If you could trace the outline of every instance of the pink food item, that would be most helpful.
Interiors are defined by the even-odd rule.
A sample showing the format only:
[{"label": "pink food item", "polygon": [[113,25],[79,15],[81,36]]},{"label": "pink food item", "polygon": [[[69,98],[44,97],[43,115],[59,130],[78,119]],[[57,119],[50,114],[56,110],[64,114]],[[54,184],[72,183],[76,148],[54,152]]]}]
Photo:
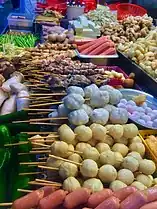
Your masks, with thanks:
[{"label": "pink food item", "polygon": [[[87,49],[92,46],[93,46],[93,44],[98,42],[101,43],[102,43],[109,38],[105,37],[107,36],[104,36],[100,38],[93,41],[91,41],[80,46],[78,46],[79,53],[80,51],[82,54],[82,51]],[[99,42],[100,41],[102,42]]]},{"label": "pink food item", "polygon": [[123,201],[125,199],[131,194],[137,191],[138,190],[134,187],[129,186],[124,188],[123,188],[115,192],[114,193],[113,195],[119,199],[121,201]]},{"label": "pink food item", "polygon": [[38,208],[39,206],[39,209],[53,209],[62,204],[66,196],[67,192],[66,192],[63,190],[58,190],[40,200],[39,204]]},{"label": "pink food item", "polygon": [[111,47],[102,53],[100,54],[103,55],[112,55],[116,54],[116,50],[115,47]]},{"label": "pink food item", "polygon": [[95,209],[119,209],[120,203],[119,204],[119,199],[113,196],[110,197],[98,205]]},{"label": "pink food item", "polygon": [[107,37],[105,37],[101,39],[97,39],[96,41],[92,41],[91,46],[88,47],[81,51],[81,55],[82,54],[88,55],[90,52],[98,47],[103,44],[103,43],[109,41],[105,38]]},{"label": "pink food item", "polygon": [[141,209],[157,209],[157,201],[153,202],[152,202],[145,205],[140,208]]},{"label": "pink food item", "polygon": [[88,55],[99,55],[104,52],[110,48],[112,43],[110,42],[112,41],[109,41],[105,42],[97,47],[95,49],[88,53]]},{"label": "pink food item", "polygon": [[121,202],[120,209],[138,209],[147,203],[147,196],[143,193],[140,191],[136,191],[138,192],[135,192],[130,195],[125,199]]},{"label": "pink food item", "polygon": [[23,197],[20,198],[15,201],[14,202],[12,206],[12,209],[27,209],[34,208],[38,206],[39,202],[44,196],[44,192],[41,188],[40,190],[37,190],[32,192],[28,194]]},{"label": "pink food item", "polygon": [[105,200],[111,196],[112,196],[113,192],[109,189],[103,189],[103,190],[92,194],[89,198],[88,201],[88,207],[94,208],[96,207]]},{"label": "pink food item", "polygon": [[154,187],[148,188],[148,189],[143,191],[143,193],[147,196],[148,202],[150,202],[157,201],[157,187],[156,186]]},{"label": "pink food item", "polygon": [[44,192],[44,197],[48,196],[49,195],[55,191],[57,190],[57,188],[53,186],[46,186],[41,188]]},{"label": "pink food item", "polygon": [[64,207],[66,207],[68,209],[72,209],[80,205],[87,203],[88,200],[90,196],[90,191],[88,189],[84,188],[79,188],[81,189],[78,189],[68,194],[65,199],[64,203]]}]

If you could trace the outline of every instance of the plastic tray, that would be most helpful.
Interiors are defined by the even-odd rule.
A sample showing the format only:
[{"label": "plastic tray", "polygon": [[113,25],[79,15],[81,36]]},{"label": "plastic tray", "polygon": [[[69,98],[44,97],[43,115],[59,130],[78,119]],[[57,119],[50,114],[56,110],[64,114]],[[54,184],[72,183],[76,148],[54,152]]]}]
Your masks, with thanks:
[{"label": "plastic tray", "polygon": [[28,15],[21,13],[10,13],[7,19],[8,19],[8,25],[10,29],[25,30],[32,31],[33,27],[33,24],[34,18],[28,16]]},{"label": "plastic tray", "polygon": [[111,58],[118,58],[118,54],[112,55],[101,55],[103,56],[99,55],[84,55],[78,52],[78,50],[75,50],[76,54],[79,58],[91,59],[95,58],[93,59],[99,59],[106,58],[104,59]]},{"label": "plastic tray", "polygon": [[151,158],[155,163],[157,167],[157,158],[154,153],[150,148],[148,144],[147,144],[145,140],[148,136],[153,135],[157,136],[157,130],[140,130],[139,133],[139,135],[142,140],[142,141],[145,146],[146,150],[146,152],[149,158]]}]

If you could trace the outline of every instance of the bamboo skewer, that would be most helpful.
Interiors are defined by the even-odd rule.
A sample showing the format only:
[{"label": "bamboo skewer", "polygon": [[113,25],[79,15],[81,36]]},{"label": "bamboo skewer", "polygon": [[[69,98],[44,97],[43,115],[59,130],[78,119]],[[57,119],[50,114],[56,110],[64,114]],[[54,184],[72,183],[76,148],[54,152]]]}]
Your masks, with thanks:
[{"label": "bamboo skewer", "polygon": [[55,110],[53,109],[33,109],[25,108],[22,110],[27,111],[42,111],[51,112]]},{"label": "bamboo skewer", "polygon": [[29,107],[37,107],[46,106],[58,104],[62,104],[64,102],[57,101],[59,102],[53,102],[41,104],[35,105],[29,105]]},{"label": "bamboo skewer", "polygon": [[36,182],[40,182],[47,183],[57,184],[58,186],[62,186],[62,184],[57,182],[50,181],[43,179],[35,179]]},{"label": "bamboo skewer", "polygon": [[21,133],[30,135],[34,135],[41,134],[39,135],[46,134],[44,135],[51,134],[57,134],[57,132],[21,132]]},{"label": "bamboo skewer", "polygon": [[[46,140],[44,140],[44,142],[47,142],[47,139],[48,139],[51,138],[58,138],[60,136],[59,135],[55,135],[51,136],[48,136],[37,138],[32,139],[34,138],[28,138],[28,140],[32,141],[30,140],[41,141],[41,139],[45,139],[46,139]],[[53,139],[52,141],[54,141]]]},{"label": "bamboo skewer", "polygon": [[14,143],[10,144],[6,144],[3,146],[7,147],[12,146],[24,145],[29,143],[24,141],[22,142]]},{"label": "bamboo skewer", "polygon": [[50,183],[52,184],[48,183],[44,183],[40,182],[40,183],[35,181],[31,181],[29,182],[28,183],[28,184],[33,185],[47,186],[53,186],[51,185],[58,187],[58,185],[54,184]]},{"label": "bamboo skewer", "polygon": [[62,158],[58,156],[52,155],[50,153],[49,157],[53,158],[67,162],[75,164],[81,166],[83,164],[76,162],[66,159]]},{"label": "bamboo skewer", "polygon": [[50,148],[50,145],[43,144],[41,143],[31,142],[31,144],[44,147]]},{"label": "bamboo skewer", "polygon": [[[68,95],[64,92],[60,92],[62,93],[50,93],[46,94],[47,97],[48,96],[63,96]],[[46,95],[44,94],[40,93],[32,94],[34,93],[30,94],[30,96],[45,96]]]},{"label": "bamboo skewer", "polygon": [[43,121],[56,120],[67,120],[69,118],[65,117],[61,117],[57,118],[45,118],[31,119],[28,121],[32,122]]},{"label": "bamboo skewer", "polygon": [[41,157],[39,158],[37,159],[39,160],[47,160],[47,157]]},{"label": "bamboo skewer", "polygon": [[48,150],[42,150],[40,151],[31,151],[28,153],[33,154],[39,154],[46,153],[44,154],[49,153],[52,151]]},{"label": "bamboo skewer", "polygon": [[7,207],[12,206],[13,203],[0,203],[0,207]]},{"label": "bamboo skewer", "polygon": [[17,189],[17,191],[25,193],[29,193],[33,192],[33,190],[29,190],[21,189]]},{"label": "bamboo skewer", "polygon": [[59,168],[44,166],[40,166],[39,164],[38,168],[41,168],[51,170],[57,170],[58,172]]},{"label": "bamboo skewer", "polygon": [[35,175],[42,174],[42,172],[31,172],[29,173],[19,173],[19,176],[31,175]]},{"label": "bamboo skewer", "polygon": [[62,124],[52,123],[46,123],[34,122],[30,122],[30,125],[42,125],[55,126],[60,126]]},{"label": "bamboo skewer", "polygon": [[47,163],[45,162],[21,162],[18,164],[23,165],[45,165]]}]

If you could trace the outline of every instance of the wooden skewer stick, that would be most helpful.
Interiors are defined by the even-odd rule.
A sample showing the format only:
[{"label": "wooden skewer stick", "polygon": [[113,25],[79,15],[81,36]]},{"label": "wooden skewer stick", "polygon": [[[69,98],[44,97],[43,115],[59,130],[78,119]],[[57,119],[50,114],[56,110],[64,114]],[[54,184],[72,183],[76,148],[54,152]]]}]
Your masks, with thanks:
[{"label": "wooden skewer stick", "polygon": [[54,111],[54,109],[33,109],[25,108],[22,110],[27,111],[42,111],[45,112],[43,111],[50,112]]},{"label": "wooden skewer stick", "polygon": [[60,126],[62,124],[52,123],[48,123],[34,122],[30,122],[30,125],[42,125],[55,126]]},{"label": "wooden skewer stick", "polygon": [[7,147],[12,146],[16,146],[28,144],[29,143],[24,141],[22,142],[14,143],[10,144],[6,144],[3,146]]},{"label": "wooden skewer stick", "polygon": [[[44,140],[45,143],[52,143],[56,140]],[[37,143],[43,142],[43,140],[37,140],[39,139],[35,140],[37,139],[34,140],[36,144]],[[52,138],[52,137],[51,136],[51,138]]]},{"label": "wooden skewer stick", "polygon": [[35,179],[36,182],[40,182],[47,183],[57,184],[58,186],[62,186],[62,184],[57,182],[50,181],[43,179]]},{"label": "wooden skewer stick", "polygon": [[51,134],[57,134],[57,132],[22,132],[20,133],[31,135],[35,135],[40,134],[38,135],[46,134],[44,135]]},{"label": "wooden skewer stick", "polygon": [[49,157],[53,158],[67,162],[75,164],[81,166],[83,164],[76,162],[66,159],[62,158],[58,156],[52,155],[50,153]]},{"label": "wooden skewer stick", "polygon": [[[68,95],[64,92],[60,92],[62,93],[47,93],[46,96],[63,96]],[[36,94],[32,93],[32,94],[29,95],[32,96],[45,96],[45,94],[37,93]]]},{"label": "wooden skewer stick", "polygon": [[41,168],[51,170],[57,170],[58,172],[59,168],[44,166],[40,166],[39,164],[38,168]]},{"label": "wooden skewer stick", "polygon": [[29,190],[21,189],[17,189],[17,191],[25,193],[29,193],[33,192],[33,190]]},{"label": "wooden skewer stick", "polygon": [[41,143],[31,142],[31,144],[39,146],[46,147],[50,148],[50,145],[43,144]]},{"label": "wooden skewer stick", "polygon": [[[31,138],[28,138],[28,140],[32,141],[30,140],[40,141],[44,141],[42,140],[40,139],[46,139],[44,142],[46,142],[46,140],[50,138],[58,138],[59,136],[60,135],[56,135],[52,136],[46,136],[48,137],[44,136],[46,137],[34,138],[35,139]],[[52,141],[54,141],[53,139]]]},{"label": "wooden skewer stick", "polygon": [[30,119],[30,122],[45,121],[54,120],[67,120],[69,118],[65,117],[61,117],[57,118],[42,118],[34,119]]},{"label": "wooden skewer stick", "polygon": [[28,153],[33,154],[37,154],[48,153],[52,152],[49,150],[43,150],[39,151],[31,151]]},{"label": "wooden skewer stick", "polygon": [[33,147],[32,150],[45,150],[49,149],[49,147]]},{"label": "wooden skewer stick", "polygon": [[30,172],[28,173],[19,173],[20,176],[31,175],[35,175],[42,174],[42,172]]},{"label": "wooden skewer stick", "polygon": [[0,203],[0,207],[7,207],[12,206],[13,203]]},{"label": "wooden skewer stick", "polygon": [[41,104],[31,105],[28,106],[30,107],[37,107],[46,106],[58,104],[62,104],[64,102],[59,101],[61,102],[53,102]]},{"label": "wooden skewer stick", "polygon": [[37,159],[39,160],[47,160],[47,157],[41,157],[39,158]]},{"label": "wooden skewer stick", "polygon": [[45,165],[47,163],[45,162],[20,162],[20,165]]},{"label": "wooden skewer stick", "polygon": [[42,115],[50,113],[48,112],[38,112],[36,113],[29,113],[27,114],[31,116]]},{"label": "wooden skewer stick", "polygon": [[59,185],[55,184],[50,183],[52,184],[48,183],[41,183],[43,182],[40,183],[35,181],[32,181],[28,182],[28,184],[33,185],[47,186],[53,186],[51,185],[58,187],[58,186]]}]

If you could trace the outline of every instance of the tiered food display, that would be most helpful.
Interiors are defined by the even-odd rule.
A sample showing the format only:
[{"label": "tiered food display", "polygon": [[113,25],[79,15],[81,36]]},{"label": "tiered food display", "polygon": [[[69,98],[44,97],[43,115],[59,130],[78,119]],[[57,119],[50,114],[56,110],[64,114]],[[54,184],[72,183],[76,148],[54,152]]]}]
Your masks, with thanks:
[{"label": "tiered food display", "polygon": [[[76,49],[83,55],[103,56],[116,55],[116,47],[134,61],[155,78],[157,68],[156,57],[157,42],[156,30],[153,26],[151,18],[147,16],[139,17],[128,17],[118,22],[116,16],[112,14],[108,7],[99,7],[71,23],[72,28],[65,29],[59,25],[62,15],[55,11],[47,9],[38,11],[36,21],[42,23],[42,37],[44,42],[36,45],[37,37],[30,34],[18,34],[13,32],[0,36],[1,61],[0,66],[0,87],[1,96],[0,103],[1,109],[0,114],[4,115],[23,110],[28,113],[28,119],[12,120],[12,125],[17,124],[37,125],[41,128],[39,132],[23,132],[11,137],[7,126],[0,125],[0,155],[1,160],[0,179],[4,193],[0,194],[1,201],[0,206],[12,206],[12,209],[133,209],[157,209],[157,180],[156,171],[157,161],[155,132],[144,135],[135,122],[153,129],[157,129],[157,110],[150,106],[145,95],[140,91],[139,95],[128,100],[120,89],[124,87],[133,88],[135,77],[132,73],[128,76],[116,66],[98,66],[90,62],[79,60],[76,56]],[[101,28],[101,37],[79,45],[74,44],[75,34],[90,36],[93,31],[95,38]],[[4,203],[8,194],[10,203]],[[7,194],[7,177],[9,189]],[[10,167],[9,174],[6,168]],[[30,193],[22,198],[25,193]]]}]

